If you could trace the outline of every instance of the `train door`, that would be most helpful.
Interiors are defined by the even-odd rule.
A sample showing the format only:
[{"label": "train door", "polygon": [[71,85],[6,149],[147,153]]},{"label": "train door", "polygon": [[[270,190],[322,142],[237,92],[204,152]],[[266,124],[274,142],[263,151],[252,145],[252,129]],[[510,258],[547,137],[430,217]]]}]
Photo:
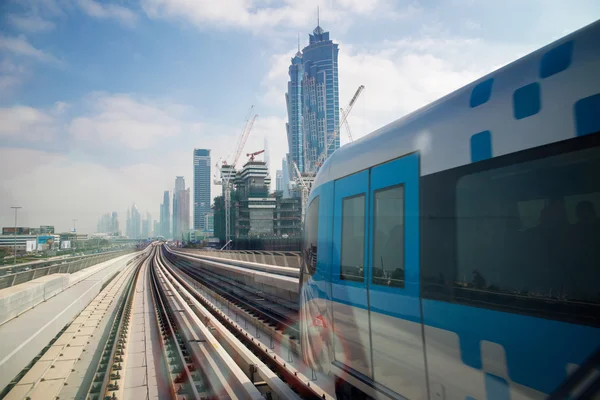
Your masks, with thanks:
[{"label": "train door", "polygon": [[369,199],[369,171],[364,171],[335,181],[334,192],[333,247],[331,278],[332,285],[334,344],[334,364],[347,372],[364,376],[372,380],[370,327],[368,311],[367,282],[366,278],[368,239],[366,233],[368,203]]},{"label": "train door", "polygon": [[419,266],[419,153],[414,153],[372,168],[370,178],[368,223],[370,256],[367,265],[367,282],[371,331],[373,380],[398,394],[411,399],[422,399],[427,397],[426,378],[421,320]]}]

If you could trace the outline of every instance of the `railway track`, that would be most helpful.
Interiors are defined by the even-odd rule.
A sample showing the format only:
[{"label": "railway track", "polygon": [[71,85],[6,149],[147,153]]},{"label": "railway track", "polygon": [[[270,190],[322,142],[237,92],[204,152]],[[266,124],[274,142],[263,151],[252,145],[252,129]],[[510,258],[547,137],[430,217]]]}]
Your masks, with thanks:
[{"label": "railway track", "polygon": [[[324,390],[315,380],[317,375],[304,365],[292,352],[292,345],[295,353],[299,350],[298,341],[283,334],[283,330],[274,328],[274,318],[262,309],[257,312],[251,308],[247,308],[248,299],[241,299],[223,289],[219,290],[215,283],[207,279],[201,279],[201,274],[188,266],[176,265],[164,257],[162,261],[164,270],[175,285],[179,286],[181,291],[189,296],[187,300],[196,305],[195,311],[202,310],[199,314],[217,328],[221,336],[231,335],[247,349],[251,351],[253,356],[262,363],[263,367],[255,368],[250,368],[249,376],[260,375],[262,368],[276,374],[287,385],[302,398],[334,399],[329,393],[333,393],[332,386]],[[256,330],[248,330],[247,323],[250,319],[255,326]],[[260,337],[260,332],[270,334],[266,344],[262,342],[267,338]],[[244,327],[238,320],[238,315],[243,315]],[[231,310],[236,314],[232,319]],[[224,305],[231,309],[225,311]],[[287,346],[287,353],[283,350]]]},{"label": "railway track", "polygon": [[153,248],[135,270],[119,308],[96,371],[94,382],[87,396],[89,400],[112,399],[204,399],[209,397],[204,378],[198,371],[197,365],[190,359],[187,341],[182,336],[172,309],[165,305],[165,297],[157,285],[154,272],[154,259],[157,248]]},{"label": "railway track", "polygon": [[221,276],[204,268],[201,272],[188,261],[177,259],[177,256],[170,253],[162,252],[168,260],[197,281],[225,299],[243,309],[283,335],[287,337],[287,341],[296,343],[292,345],[295,351],[299,349],[298,313],[298,305],[246,286],[229,278]]}]

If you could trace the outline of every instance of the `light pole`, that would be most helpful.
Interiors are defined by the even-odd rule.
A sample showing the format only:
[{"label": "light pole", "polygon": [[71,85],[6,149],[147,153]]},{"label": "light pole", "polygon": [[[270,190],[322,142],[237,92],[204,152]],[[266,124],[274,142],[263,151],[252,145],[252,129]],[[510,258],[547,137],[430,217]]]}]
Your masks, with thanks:
[{"label": "light pole", "polygon": [[75,223],[79,220],[75,219],[72,219],[73,225],[73,232],[75,236],[73,243],[73,249],[74,251],[76,247],[77,237],[76,228]]},{"label": "light pole", "polygon": [[17,213],[18,209],[23,208],[19,206],[12,206],[11,208],[15,210],[15,214],[14,231],[14,259],[13,264],[16,264],[16,252],[17,254],[16,245],[16,239],[17,233],[16,229],[17,225]]}]

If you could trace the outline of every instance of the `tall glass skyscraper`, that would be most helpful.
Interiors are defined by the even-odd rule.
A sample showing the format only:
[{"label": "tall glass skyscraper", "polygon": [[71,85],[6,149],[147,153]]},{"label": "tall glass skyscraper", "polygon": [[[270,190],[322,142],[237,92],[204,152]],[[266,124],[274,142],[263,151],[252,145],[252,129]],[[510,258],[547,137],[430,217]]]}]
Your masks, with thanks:
[{"label": "tall glass skyscraper", "polygon": [[193,158],[194,166],[194,185],[193,202],[194,206],[193,213],[194,213],[193,224],[194,229],[203,231],[207,229],[205,215],[211,212],[210,204],[211,202],[211,185],[210,181],[211,175],[211,166],[210,149],[194,149],[194,154]]},{"label": "tall glass skyscraper", "polygon": [[189,202],[190,190],[185,188],[185,184],[184,177],[177,175],[175,183],[175,189],[173,195],[173,238],[176,240],[182,240],[183,236],[187,235],[189,228],[189,223],[190,213]]},{"label": "tall glass skyscraper", "polygon": [[289,75],[290,79],[288,83],[288,90],[286,94],[286,100],[288,116],[288,123],[286,123],[286,128],[288,144],[288,149],[291,160],[296,163],[300,171],[304,171],[304,150],[302,120],[302,81],[303,75],[302,54],[299,48],[297,53],[291,60],[291,64],[289,68]]},{"label": "tall glass skyscraper", "polygon": [[164,191],[163,198],[163,202],[160,208],[160,234],[167,239],[171,237],[171,233],[170,224],[171,226],[170,217],[170,206],[169,191]]},{"label": "tall glass skyscraper", "polygon": [[[295,162],[301,172],[313,172],[317,170],[316,162],[321,154],[327,150],[327,157],[340,147],[339,128],[338,56],[338,46],[329,37],[329,32],[326,32],[318,25],[309,36],[309,44],[300,53],[300,48],[292,59],[289,71],[288,91],[286,97],[288,116],[288,122],[286,126],[290,163],[287,168],[290,179],[294,179],[295,175],[291,162]],[[332,145],[327,149],[327,145],[333,137]]]},{"label": "tall glass skyscraper", "polygon": [[339,104],[338,81],[338,45],[329,39],[329,32],[326,32],[318,25],[309,36],[309,45],[303,49],[302,58],[303,65],[302,96],[303,133],[304,141],[304,170],[309,171],[315,170],[315,164],[320,154],[326,150],[328,142],[335,135],[334,141],[327,151],[327,157],[340,147],[339,128]]}]

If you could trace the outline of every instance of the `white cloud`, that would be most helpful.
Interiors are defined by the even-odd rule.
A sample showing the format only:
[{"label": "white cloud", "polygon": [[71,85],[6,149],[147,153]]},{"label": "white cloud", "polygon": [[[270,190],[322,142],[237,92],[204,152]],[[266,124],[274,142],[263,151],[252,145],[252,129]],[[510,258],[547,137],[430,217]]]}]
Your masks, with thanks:
[{"label": "white cloud", "polygon": [[[355,139],[436,100],[453,91],[473,81],[526,53],[526,46],[514,46],[496,45],[479,40],[465,39],[447,39],[425,38],[386,43],[379,50],[369,53],[362,49],[345,46],[348,51],[340,53],[339,63],[345,67],[340,69],[340,104],[343,108],[351,98],[359,85],[363,84],[366,88],[354,108],[348,120],[352,128]],[[346,141],[345,134],[342,134],[342,144]]]},{"label": "white cloud", "polygon": [[124,94],[111,95],[107,94],[97,94],[90,97],[89,101],[91,110],[87,115],[78,117],[72,120],[69,127],[69,132],[75,140],[95,146],[99,145],[113,148],[120,147],[135,149],[142,149],[154,146],[161,140],[168,140],[184,133],[191,134],[197,134],[202,131],[202,126],[199,122],[187,121],[183,119],[186,107],[177,104],[165,102],[157,102],[145,99],[135,99],[131,96]]},{"label": "white cloud", "polygon": [[[142,0],[141,4],[147,15],[154,18],[180,18],[191,22],[200,28],[213,27],[238,27],[255,31],[265,28],[281,27],[290,28],[307,26],[315,23],[317,5],[321,10],[321,21],[336,28],[338,32],[349,23],[349,17],[354,14],[366,16],[376,11],[385,19],[385,14],[380,14],[381,9],[391,10],[391,0],[340,0],[324,2],[320,0],[309,0],[303,1],[285,0],[276,4],[270,1],[244,0],[221,0],[217,2],[210,0]],[[394,16],[402,15],[401,11],[396,10]],[[411,12],[416,8],[408,7]]]},{"label": "white cloud", "polygon": [[137,16],[133,11],[125,7],[115,4],[102,4],[92,0],[77,0],[77,3],[82,10],[88,15],[93,17],[107,19],[115,19],[124,25],[131,26],[137,21]]},{"label": "white cloud", "polygon": [[0,108],[0,137],[9,138],[7,137],[22,139],[29,141],[50,141],[54,136],[56,132],[56,122],[52,116],[45,112],[31,107],[21,106],[14,106],[7,108]]},{"label": "white cloud", "polygon": [[[122,228],[125,229],[125,211],[135,200],[140,210],[151,212],[156,219],[158,215],[158,197],[160,193],[160,166],[153,162],[152,165],[137,165],[130,167],[117,169],[90,162],[68,155],[61,155],[40,151],[16,148],[0,148],[0,179],[3,183],[1,195],[3,200],[23,207],[19,212],[19,224],[25,226],[54,225],[58,231],[65,231],[71,227],[72,219],[77,219],[78,230],[87,233],[94,232],[96,221],[101,214],[110,211],[118,211]],[[0,220],[4,223],[8,223],[11,216],[7,210],[0,209]]]},{"label": "white cloud", "polygon": [[36,15],[27,15],[27,16],[11,14],[7,16],[7,21],[20,30],[33,33],[43,32],[47,32],[52,30],[55,28],[55,24]]},{"label": "white cloud", "polygon": [[54,105],[54,112],[57,114],[61,114],[65,112],[70,106],[70,104],[61,101],[57,101]]},{"label": "white cloud", "polygon": [[55,64],[62,64],[59,60],[50,54],[36,48],[28,42],[24,36],[12,37],[0,35],[0,51],[9,52],[16,55],[28,57],[43,62]]},{"label": "white cloud", "polygon": [[0,99],[3,94],[8,94],[11,90],[19,85],[23,81],[27,74],[27,69],[22,65],[18,65],[8,58],[5,58],[0,61]]}]

